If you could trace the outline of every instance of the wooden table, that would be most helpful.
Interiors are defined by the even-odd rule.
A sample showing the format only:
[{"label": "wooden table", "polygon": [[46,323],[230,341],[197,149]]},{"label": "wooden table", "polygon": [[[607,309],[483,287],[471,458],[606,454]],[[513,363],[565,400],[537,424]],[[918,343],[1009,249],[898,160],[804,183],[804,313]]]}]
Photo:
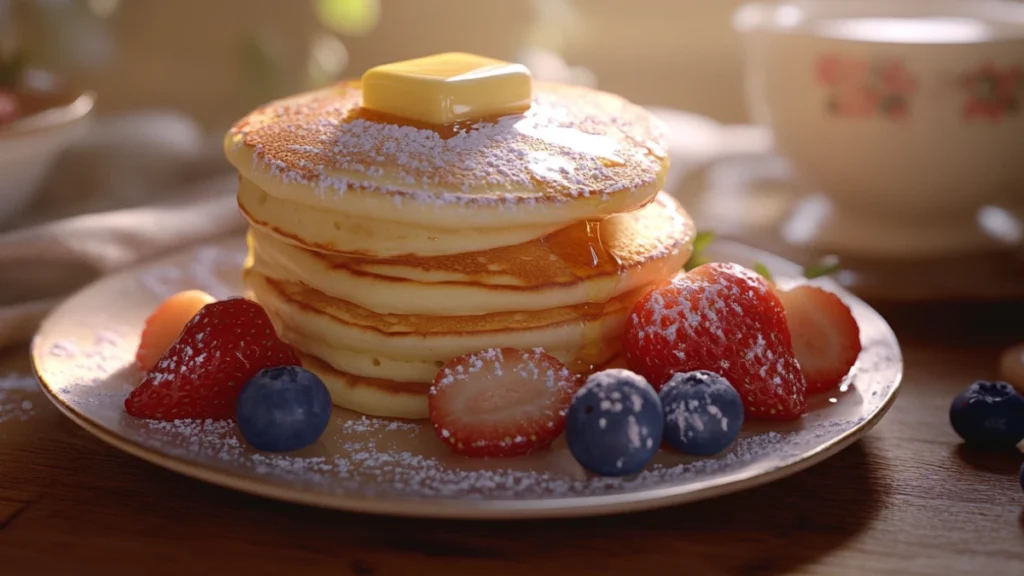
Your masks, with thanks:
[{"label": "wooden table", "polygon": [[[1015,340],[1024,340],[1024,303],[986,306],[933,306],[882,310],[902,338],[906,359],[905,388],[890,414],[867,437],[834,458],[795,476],[752,491],[691,505],[636,515],[565,521],[490,523],[379,518],[304,508],[243,495],[181,477],[118,452],[87,435],[53,409],[38,392],[8,392],[8,401],[18,393],[33,404],[30,417],[0,423],[0,574],[243,574],[472,575],[661,574],[970,574],[1000,576],[1024,574],[1024,496],[1016,480],[1021,453],[977,454],[963,449],[947,423],[950,398],[974,379],[995,377],[998,351]],[[11,350],[0,366],[25,369],[25,350]]]}]

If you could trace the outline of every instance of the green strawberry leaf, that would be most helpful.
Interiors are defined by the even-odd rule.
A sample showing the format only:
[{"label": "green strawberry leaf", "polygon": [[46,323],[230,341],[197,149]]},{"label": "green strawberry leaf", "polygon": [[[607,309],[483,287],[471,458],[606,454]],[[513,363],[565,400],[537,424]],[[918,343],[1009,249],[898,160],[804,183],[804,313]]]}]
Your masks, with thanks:
[{"label": "green strawberry leaf", "polygon": [[697,233],[694,240],[692,250],[691,257],[684,266],[685,271],[689,271],[708,262],[707,258],[703,256],[703,252],[707,247],[715,238],[715,234],[710,231],[703,231]]},{"label": "green strawberry leaf", "polygon": [[760,275],[770,282],[774,282],[773,276],[771,272],[767,267],[767,266],[760,262],[756,262],[753,266],[753,270]]},{"label": "green strawberry leaf", "polygon": [[714,232],[710,231],[701,231],[696,234],[693,244],[693,254],[700,254],[715,238]]},{"label": "green strawberry leaf", "polygon": [[816,262],[805,267],[803,273],[804,277],[808,279],[818,278],[832,275],[841,268],[841,263],[837,255],[827,255]]}]

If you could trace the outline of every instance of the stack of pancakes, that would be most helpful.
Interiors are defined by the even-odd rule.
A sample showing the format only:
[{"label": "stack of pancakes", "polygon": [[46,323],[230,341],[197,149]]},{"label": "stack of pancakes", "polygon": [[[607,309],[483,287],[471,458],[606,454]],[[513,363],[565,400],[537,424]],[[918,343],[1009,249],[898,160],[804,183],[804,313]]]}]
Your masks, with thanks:
[{"label": "stack of pancakes", "polygon": [[325,381],[336,404],[370,415],[410,418],[428,417],[426,393],[439,368],[454,357],[492,347],[543,348],[581,374],[618,363],[624,322],[633,304],[651,285],[673,276],[690,257],[694,225],[680,205],[661,189],[668,166],[664,126],[643,109],[613,95],[587,88],[535,83],[531,106],[526,113],[443,127],[427,126],[361,109],[359,83],[351,82],[273,102],[249,114],[229,131],[224,145],[228,158],[240,173],[238,204],[251,225],[244,279],[249,295],[263,305],[281,336],[301,353],[302,363]]}]

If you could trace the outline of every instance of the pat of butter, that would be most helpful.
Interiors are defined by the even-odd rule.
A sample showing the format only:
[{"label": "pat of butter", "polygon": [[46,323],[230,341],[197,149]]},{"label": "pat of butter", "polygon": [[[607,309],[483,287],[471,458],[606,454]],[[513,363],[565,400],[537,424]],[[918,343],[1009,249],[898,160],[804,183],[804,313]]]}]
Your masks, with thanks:
[{"label": "pat of butter", "polygon": [[462,121],[519,113],[529,109],[532,92],[532,80],[529,70],[525,66],[465,53],[445,53],[383,65],[368,70],[362,77],[362,106],[369,110],[435,125],[447,125]]}]

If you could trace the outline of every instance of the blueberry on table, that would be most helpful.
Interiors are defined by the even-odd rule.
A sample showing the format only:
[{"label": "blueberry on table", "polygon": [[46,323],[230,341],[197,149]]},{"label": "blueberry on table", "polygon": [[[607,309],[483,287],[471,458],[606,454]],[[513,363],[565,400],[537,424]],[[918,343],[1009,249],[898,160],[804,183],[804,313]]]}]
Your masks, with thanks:
[{"label": "blueberry on table", "polygon": [[575,395],[568,411],[565,435],[571,453],[581,466],[594,473],[605,476],[625,476],[641,471],[658,451],[662,438],[664,420],[660,400],[654,389],[643,377],[624,369],[608,369],[591,375]]},{"label": "blueberry on table", "polygon": [[713,372],[701,370],[674,374],[660,391],[660,398],[665,416],[664,438],[668,444],[681,453],[698,456],[712,456],[725,450],[738,436],[744,421],[744,407],[740,395],[725,378]]},{"label": "blueberry on table", "polygon": [[1024,399],[1009,383],[998,381],[977,381],[969,386],[954,399],[950,408],[950,421],[954,430],[967,443],[978,447],[995,449],[1015,447],[1024,437]]},{"label": "blueberry on table", "polygon": [[243,437],[254,447],[260,450],[275,452],[289,452],[309,446],[318,440],[328,426],[332,409],[331,397],[322,380],[315,374],[298,366],[282,366],[262,370],[246,383],[239,395],[236,406],[236,416],[239,429]]}]

